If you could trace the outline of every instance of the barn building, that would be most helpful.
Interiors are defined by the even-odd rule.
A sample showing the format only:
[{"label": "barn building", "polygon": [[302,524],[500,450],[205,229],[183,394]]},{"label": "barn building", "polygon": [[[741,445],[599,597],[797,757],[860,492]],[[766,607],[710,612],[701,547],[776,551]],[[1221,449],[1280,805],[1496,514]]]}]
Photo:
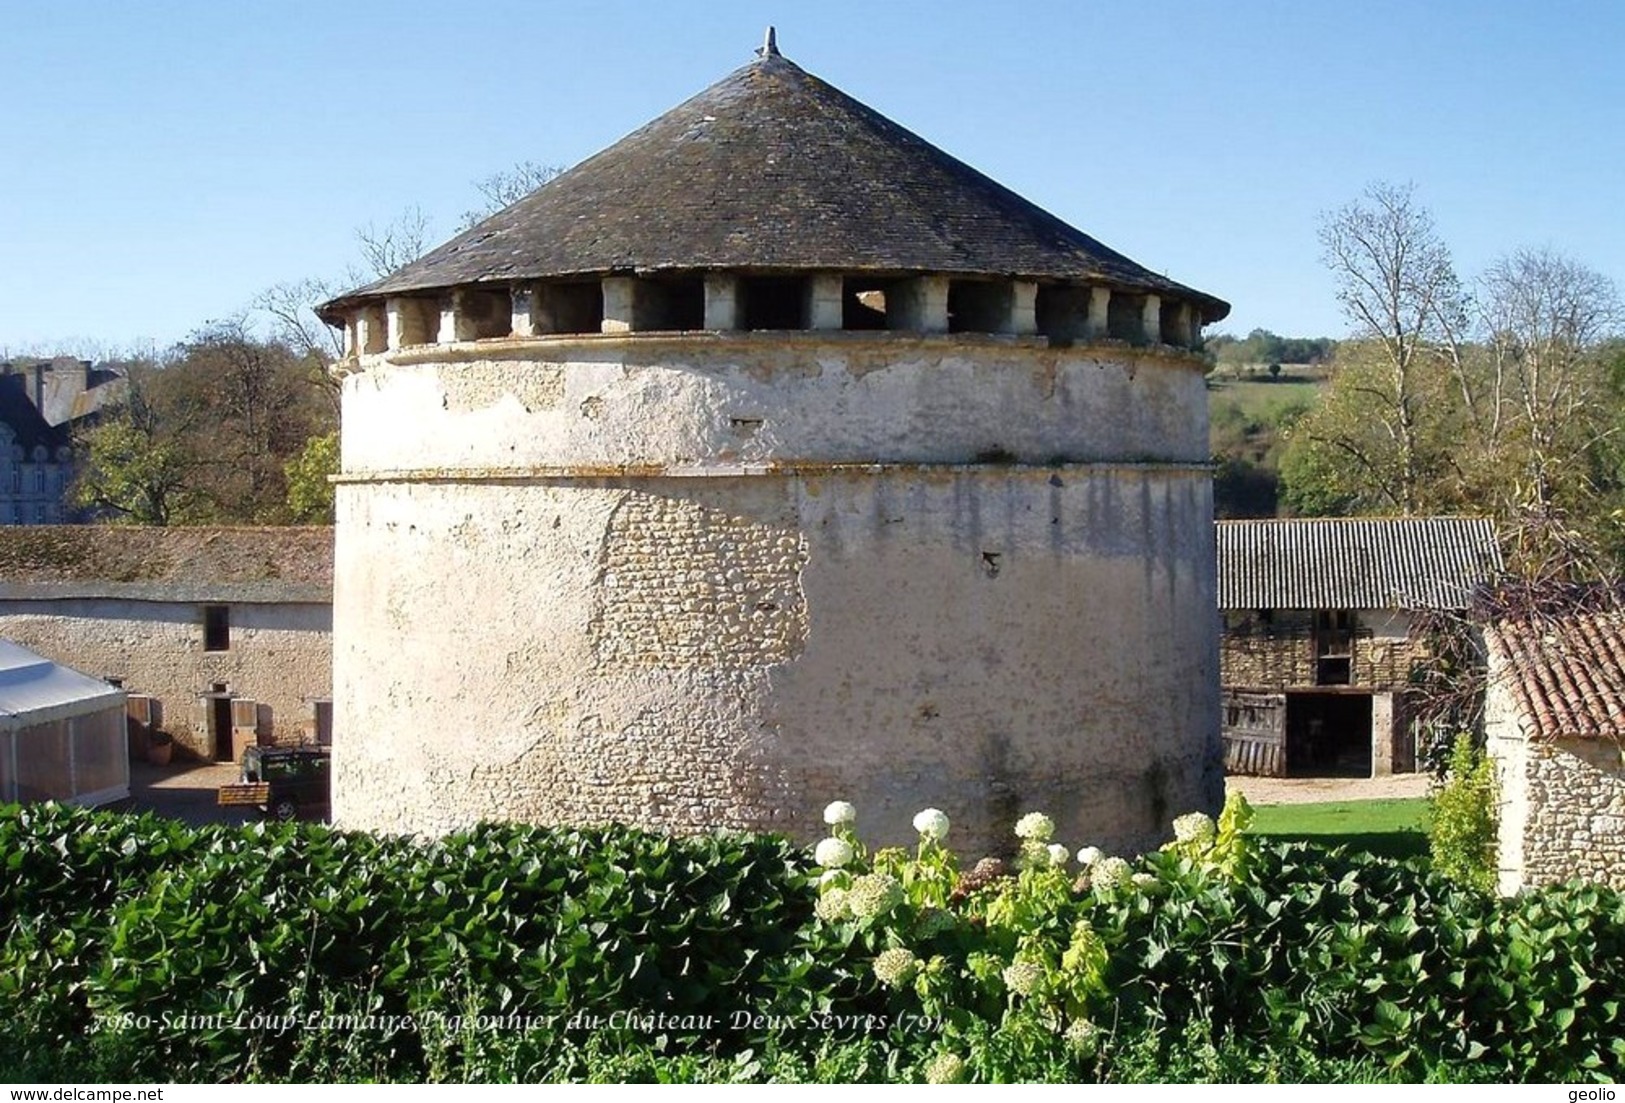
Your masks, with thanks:
[{"label": "barn building", "polygon": [[393,275],[324,304],[323,316],[348,334],[334,588],[335,818],[344,826],[434,834],[487,818],[819,833],[819,809],[836,797],[857,803],[866,837],[902,841],[920,807],[948,809],[965,849],[1002,847],[1022,812],[1048,810],[1068,840],[1138,848],[1163,837],[1174,814],[1216,807],[1222,795],[1212,501],[1201,328],[1228,313],[1225,302],[1152,272],[1061,221],[785,59],[770,39],[755,61]]}]

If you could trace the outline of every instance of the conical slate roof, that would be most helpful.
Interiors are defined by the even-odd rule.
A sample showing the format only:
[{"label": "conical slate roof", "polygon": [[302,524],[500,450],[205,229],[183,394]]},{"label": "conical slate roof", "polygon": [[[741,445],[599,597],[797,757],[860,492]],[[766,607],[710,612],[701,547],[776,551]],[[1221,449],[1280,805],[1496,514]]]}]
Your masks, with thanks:
[{"label": "conical slate roof", "polygon": [[1145,269],[768,49],[761,57],[452,240],[383,279],[324,305],[324,315],[375,297],[473,284],[638,273],[720,270],[786,273],[817,270],[890,276],[923,272],[1091,282],[1193,302],[1208,323],[1226,316],[1229,304]]}]

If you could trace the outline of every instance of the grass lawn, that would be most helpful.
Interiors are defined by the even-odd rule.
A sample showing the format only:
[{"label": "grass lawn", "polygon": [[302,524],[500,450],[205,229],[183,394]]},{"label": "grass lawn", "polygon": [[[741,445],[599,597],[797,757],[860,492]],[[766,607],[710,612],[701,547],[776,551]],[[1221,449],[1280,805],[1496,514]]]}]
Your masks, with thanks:
[{"label": "grass lawn", "polygon": [[1426,834],[1428,802],[1425,798],[1410,798],[1257,806],[1251,832],[1278,841],[1302,841],[1330,845],[1341,845],[1382,856],[1400,858],[1426,855],[1429,851]]}]

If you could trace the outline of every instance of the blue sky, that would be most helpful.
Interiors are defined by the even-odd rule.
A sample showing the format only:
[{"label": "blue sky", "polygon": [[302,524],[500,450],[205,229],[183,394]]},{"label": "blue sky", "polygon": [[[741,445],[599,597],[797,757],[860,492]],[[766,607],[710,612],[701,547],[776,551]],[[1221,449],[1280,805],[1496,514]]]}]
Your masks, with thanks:
[{"label": "blue sky", "polygon": [[0,2],[6,68],[0,102],[0,351],[47,351],[54,345],[164,346],[246,306],[264,286],[306,276],[335,277],[356,260],[355,228],[420,205],[445,238],[477,199],[473,182],[522,160],[572,165],[749,60],[767,22],[776,23],[784,55],[1143,264],[1233,302],[1225,329],[1338,336],[1346,330],[1316,243],[1317,218],[1377,180],[1414,183],[1467,278],[1519,245],[1551,246],[1625,284],[1625,64],[1625,3],[1404,2],[931,3],[747,3],[355,2]]}]

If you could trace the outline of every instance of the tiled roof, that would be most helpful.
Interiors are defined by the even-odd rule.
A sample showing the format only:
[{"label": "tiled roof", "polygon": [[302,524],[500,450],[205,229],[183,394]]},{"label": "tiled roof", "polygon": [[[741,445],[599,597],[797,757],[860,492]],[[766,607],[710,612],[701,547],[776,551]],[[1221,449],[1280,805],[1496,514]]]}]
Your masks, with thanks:
[{"label": "tiled roof", "polygon": [[1436,517],[1428,518],[1313,519],[1224,521],[1217,522],[1219,605],[1222,610],[1265,609],[1465,609],[1474,590],[1501,570],[1502,563],[1491,520],[1484,518]]},{"label": "tiled roof", "polygon": [[1546,616],[1492,623],[1484,632],[1491,656],[1490,677],[1506,679],[1537,740],[1619,738],[1625,735],[1625,613],[1618,611],[1589,611],[1554,617]]},{"label": "tiled roof", "polygon": [[138,600],[280,602],[330,602],[333,576],[333,529],[329,527],[166,527],[92,525],[0,526],[0,599],[128,598]]},{"label": "tiled roof", "polygon": [[350,304],[395,293],[542,278],[709,270],[826,271],[895,275],[925,272],[1096,282],[1195,303],[1208,323],[1225,317],[1229,304],[1140,266],[782,57],[770,51],[517,202],[385,278],[323,305],[328,318]]}]

